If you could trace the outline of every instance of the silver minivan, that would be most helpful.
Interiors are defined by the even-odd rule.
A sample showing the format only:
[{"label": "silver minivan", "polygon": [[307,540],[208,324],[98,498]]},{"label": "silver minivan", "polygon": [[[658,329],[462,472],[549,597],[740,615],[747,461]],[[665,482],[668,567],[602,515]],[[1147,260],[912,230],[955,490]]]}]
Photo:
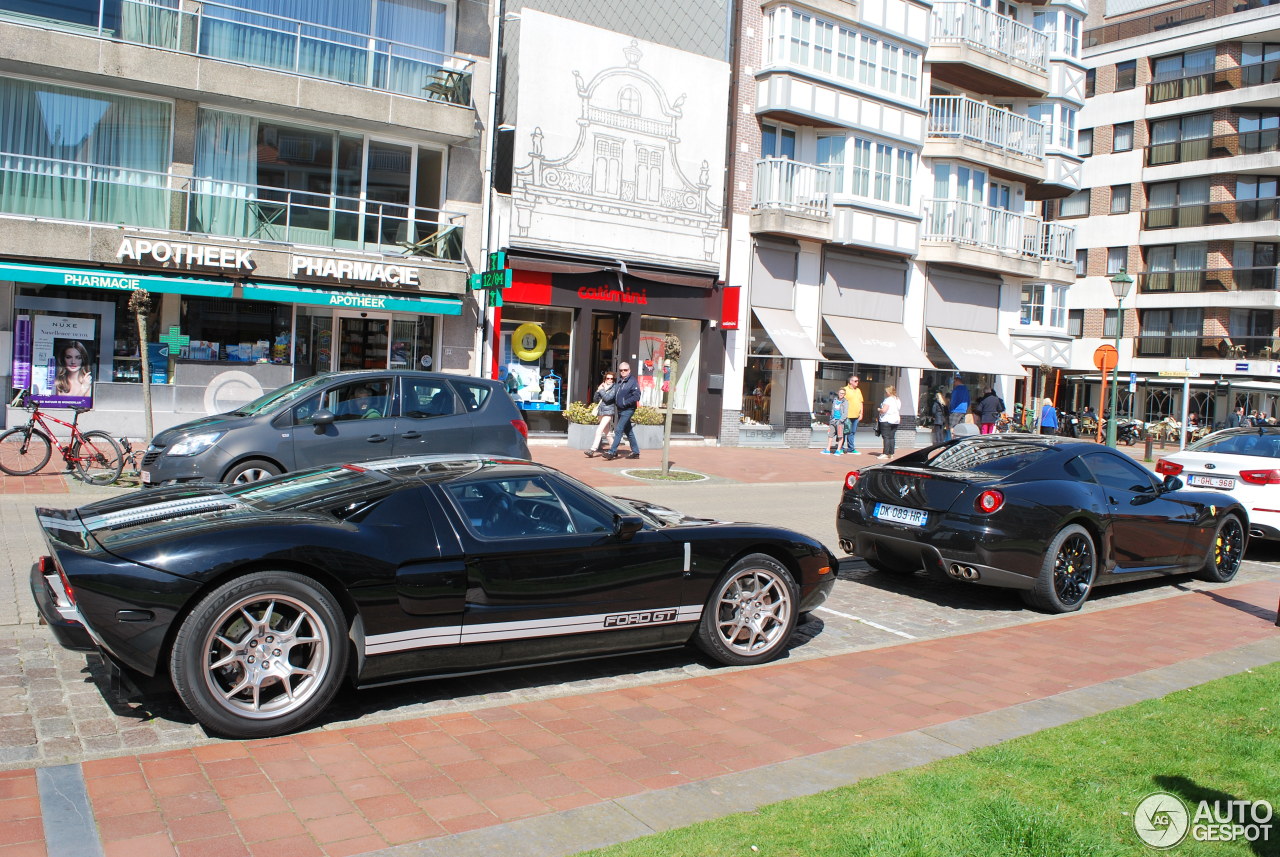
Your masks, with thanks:
[{"label": "silver minivan", "polygon": [[229,413],[205,417],[159,432],[146,452],[141,465],[142,485],[203,481],[243,483],[306,467],[430,453],[473,453],[529,460],[527,425],[501,382],[473,377],[403,370],[336,372],[307,378],[273,391]]}]

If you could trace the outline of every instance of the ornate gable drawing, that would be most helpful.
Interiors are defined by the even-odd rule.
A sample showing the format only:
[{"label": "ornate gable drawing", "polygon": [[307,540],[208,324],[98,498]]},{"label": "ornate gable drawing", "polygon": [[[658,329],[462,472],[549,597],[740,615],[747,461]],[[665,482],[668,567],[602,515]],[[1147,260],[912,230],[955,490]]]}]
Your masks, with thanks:
[{"label": "ornate gable drawing", "polygon": [[[563,74],[540,73],[537,87],[530,85],[531,72],[522,68],[516,162],[512,193],[514,212],[511,239],[513,245],[602,253],[710,269],[718,266],[721,234],[727,65],[658,45],[641,46],[637,40],[545,15],[528,14],[522,43],[597,45],[599,50],[574,51],[574,67]],[[612,45],[612,61],[586,78],[582,70],[594,56],[602,60]],[[529,38],[529,26],[554,25],[555,35]],[[585,30],[593,34],[578,38],[563,30]],[[685,112],[696,109],[700,120],[691,123]],[[546,69],[546,51],[537,66]],[[678,80],[680,93],[669,85]],[[646,59],[646,52],[664,55]]]}]

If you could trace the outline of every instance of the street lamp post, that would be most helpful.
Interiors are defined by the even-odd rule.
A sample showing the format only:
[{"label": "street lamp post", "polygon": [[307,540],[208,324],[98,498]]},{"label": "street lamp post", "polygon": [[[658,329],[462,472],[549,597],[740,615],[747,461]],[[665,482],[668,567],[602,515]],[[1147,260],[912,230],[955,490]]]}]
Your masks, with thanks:
[{"label": "street lamp post", "polygon": [[1123,268],[1111,278],[1112,289],[1118,303],[1118,311],[1115,340],[1116,358],[1112,371],[1109,415],[1106,425],[1106,444],[1115,449],[1117,442],[1118,393],[1117,393],[1119,349],[1124,326],[1123,303],[1135,281]]}]

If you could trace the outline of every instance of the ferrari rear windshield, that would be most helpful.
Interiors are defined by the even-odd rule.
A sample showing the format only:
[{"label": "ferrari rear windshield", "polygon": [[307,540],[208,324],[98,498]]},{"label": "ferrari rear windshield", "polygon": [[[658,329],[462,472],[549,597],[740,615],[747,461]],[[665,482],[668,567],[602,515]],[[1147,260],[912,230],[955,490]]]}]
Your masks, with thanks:
[{"label": "ferrari rear windshield", "polygon": [[1012,441],[997,443],[990,443],[975,439],[968,441],[962,441],[942,450],[929,461],[929,468],[957,471],[986,473],[999,476],[1011,475],[1051,454],[1051,449],[1041,444]]}]

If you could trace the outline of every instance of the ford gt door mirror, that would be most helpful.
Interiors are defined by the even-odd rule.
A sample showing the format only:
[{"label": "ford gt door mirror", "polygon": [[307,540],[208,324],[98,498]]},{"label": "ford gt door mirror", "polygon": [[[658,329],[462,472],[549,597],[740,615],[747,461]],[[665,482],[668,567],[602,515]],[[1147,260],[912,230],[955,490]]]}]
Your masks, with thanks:
[{"label": "ford gt door mirror", "polygon": [[1179,490],[1183,488],[1184,484],[1182,480],[1176,476],[1172,475],[1166,475],[1161,483],[1159,492],[1161,494]]},{"label": "ford gt door mirror", "polygon": [[614,534],[619,540],[626,541],[631,539],[633,535],[643,527],[643,520],[640,516],[624,515],[615,515],[614,522]]},{"label": "ford gt door mirror", "polygon": [[335,415],[330,411],[326,409],[320,409],[312,415],[311,420],[317,434],[324,433],[325,428],[335,422]]}]

